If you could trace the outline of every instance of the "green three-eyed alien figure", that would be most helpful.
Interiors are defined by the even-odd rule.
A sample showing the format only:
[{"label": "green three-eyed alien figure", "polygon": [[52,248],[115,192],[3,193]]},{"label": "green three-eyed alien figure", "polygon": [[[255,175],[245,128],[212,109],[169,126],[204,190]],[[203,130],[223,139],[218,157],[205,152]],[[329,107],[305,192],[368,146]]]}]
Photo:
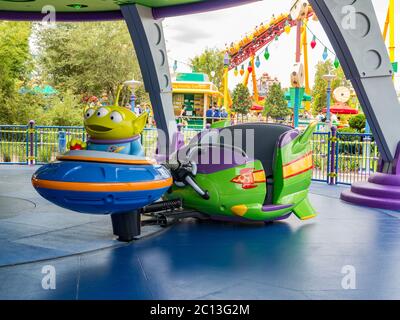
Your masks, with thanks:
[{"label": "green three-eyed alien figure", "polygon": [[71,140],[70,147],[71,150],[84,149],[109,152],[119,153],[139,156],[143,156],[144,154],[140,140],[140,135],[144,128],[147,122],[148,114],[145,112],[139,116],[127,108],[116,106],[103,106],[99,107],[91,107],[86,110],[84,116],[84,125],[89,137],[87,144],[76,140]]}]

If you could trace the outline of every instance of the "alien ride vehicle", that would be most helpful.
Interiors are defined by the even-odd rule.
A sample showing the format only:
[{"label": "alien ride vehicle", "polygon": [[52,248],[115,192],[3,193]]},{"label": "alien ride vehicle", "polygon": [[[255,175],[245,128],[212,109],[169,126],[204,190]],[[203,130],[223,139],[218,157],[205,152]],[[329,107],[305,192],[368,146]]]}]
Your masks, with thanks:
[{"label": "alien ride vehicle", "polygon": [[[201,133],[186,146],[177,151],[167,165],[171,170],[175,184],[166,194],[166,199],[181,199],[185,208],[196,210],[216,219],[243,221],[262,221],[267,222],[287,218],[293,212],[301,221],[313,218],[316,214],[308,199],[308,193],[311,182],[313,165],[310,140],[317,124],[313,123],[302,133],[298,130],[288,126],[274,124],[256,123],[254,124],[242,124]],[[251,157],[246,154],[245,149],[252,151]]]},{"label": "alien ride vehicle", "polygon": [[[316,214],[308,199],[308,189],[311,183],[313,165],[310,140],[316,124],[311,124],[304,133],[290,127],[281,125],[257,123],[259,124],[244,124],[223,128],[203,131],[187,145],[180,148],[162,165],[144,157],[90,150],[73,150],[57,157],[57,161],[43,166],[33,175],[32,182],[37,191],[46,199],[62,207],[83,213],[102,214],[111,214],[114,232],[121,241],[130,241],[140,233],[140,215],[145,212],[156,218],[170,216],[174,220],[194,215],[184,213],[194,211],[213,219],[221,220],[270,222],[287,218],[292,212],[302,220],[310,219]],[[251,148],[249,141],[255,142],[251,158],[244,150]],[[233,143],[226,139],[226,131],[234,135]]]}]

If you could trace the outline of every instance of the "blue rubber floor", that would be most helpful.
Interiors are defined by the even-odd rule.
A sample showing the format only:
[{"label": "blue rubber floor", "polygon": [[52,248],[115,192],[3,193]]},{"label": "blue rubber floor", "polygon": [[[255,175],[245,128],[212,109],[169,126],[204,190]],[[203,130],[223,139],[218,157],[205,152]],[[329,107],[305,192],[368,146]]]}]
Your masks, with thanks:
[{"label": "blue rubber floor", "polygon": [[[121,245],[113,239],[108,217],[96,217],[77,214],[56,207],[39,198],[30,185],[30,176],[35,168],[17,167],[0,167],[0,234],[0,299],[400,299],[400,213],[362,208],[346,204],[338,199],[342,187],[331,187],[324,184],[313,184],[310,199],[320,215],[315,219],[305,222],[298,221],[295,217],[270,225],[247,225],[206,221],[187,220],[162,232],[128,245]],[[342,268],[347,265],[354,266],[356,273],[356,290],[346,290],[342,289]],[[56,273],[56,290],[46,290],[42,289],[42,268],[49,265],[54,266]]]}]

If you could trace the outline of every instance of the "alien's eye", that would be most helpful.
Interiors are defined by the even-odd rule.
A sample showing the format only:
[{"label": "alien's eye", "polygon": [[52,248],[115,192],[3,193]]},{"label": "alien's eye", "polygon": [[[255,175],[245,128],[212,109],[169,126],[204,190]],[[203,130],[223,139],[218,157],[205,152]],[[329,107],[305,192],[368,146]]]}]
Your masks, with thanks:
[{"label": "alien's eye", "polygon": [[98,117],[102,117],[106,116],[109,112],[107,109],[102,107],[103,108],[98,109],[96,114],[97,114]]},{"label": "alien's eye", "polygon": [[85,119],[87,119],[91,117],[95,112],[96,111],[92,108],[89,108],[85,113]]},{"label": "alien's eye", "polygon": [[119,112],[115,111],[114,111],[110,114],[110,118],[113,122],[118,123],[122,121],[123,120],[122,116]]}]

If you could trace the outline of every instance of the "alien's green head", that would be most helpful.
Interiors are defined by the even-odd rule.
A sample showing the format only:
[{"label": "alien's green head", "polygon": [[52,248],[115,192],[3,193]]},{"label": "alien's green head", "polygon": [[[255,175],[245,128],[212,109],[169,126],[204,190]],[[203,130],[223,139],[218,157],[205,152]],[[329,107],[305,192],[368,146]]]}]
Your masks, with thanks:
[{"label": "alien's green head", "polygon": [[84,121],[84,125],[88,134],[94,139],[105,140],[114,140],[130,138],[141,133],[146,125],[148,116],[146,112],[138,117],[129,109],[117,106],[103,106],[96,108],[90,108],[85,111]]}]

